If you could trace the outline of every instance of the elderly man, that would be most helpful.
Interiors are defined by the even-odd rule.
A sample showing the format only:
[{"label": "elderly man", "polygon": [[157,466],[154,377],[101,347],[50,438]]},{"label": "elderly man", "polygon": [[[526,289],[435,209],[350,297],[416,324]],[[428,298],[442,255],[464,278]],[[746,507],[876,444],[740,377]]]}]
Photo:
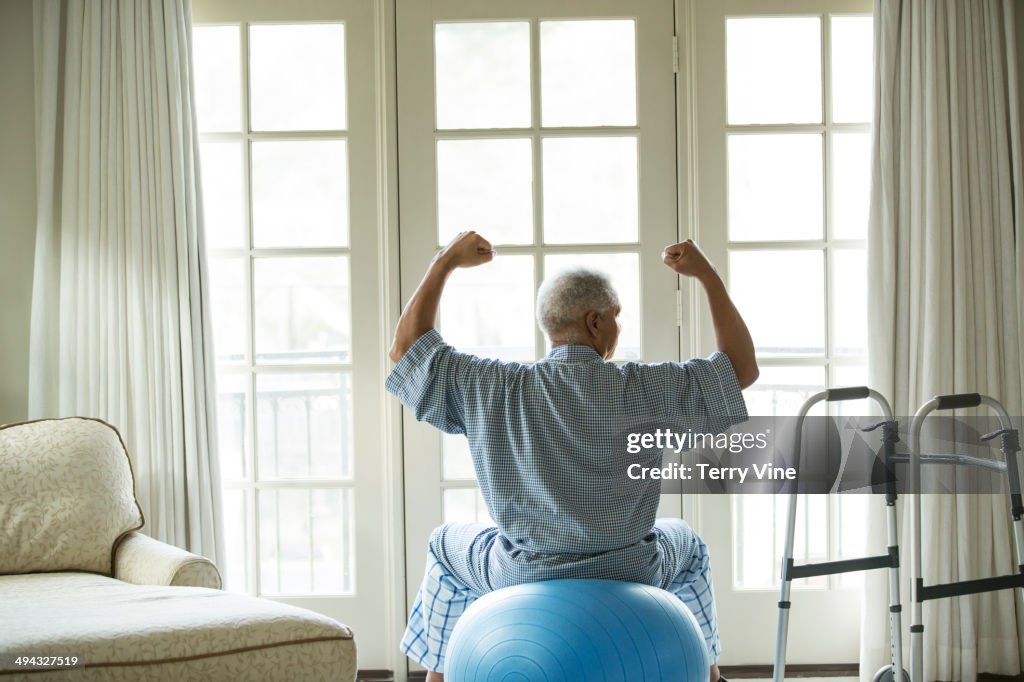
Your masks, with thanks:
[{"label": "elderly man", "polygon": [[[455,268],[480,266],[495,257],[490,244],[474,231],[460,234],[435,257],[400,318],[390,355],[397,364],[386,385],[416,416],[443,431],[467,436],[482,494],[496,526],[450,523],[435,530],[428,543],[426,572],[402,642],[403,652],[428,669],[428,681],[443,680],[445,648],[459,615],[481,594],[520,583],[563,578],[606,578],[655,585],[675,593],[697,617],[714,662],[720,651],[708,554],[704,544],[682,519],[655,519],[659,491],[622,486],[623,472],[606,457],[616,418],[627,416],[725,417],[737,421],[747,416],[740,390],[756,381],[758,372],[751,338],[715,269],[691,240],[665,248],[662,258],[668,267],[701,283],[707,295],[719,351],[708,358],[680,362],[611,364],[620,331],[618,298],[605,275],[585,270],[571,270],[542,284],[536,317],[551,341],[552,351],[534,365],[483,359],[454,350],[433,327],[444,285]],[[719,680],[717,665],[711,665],[710,681]]]}]

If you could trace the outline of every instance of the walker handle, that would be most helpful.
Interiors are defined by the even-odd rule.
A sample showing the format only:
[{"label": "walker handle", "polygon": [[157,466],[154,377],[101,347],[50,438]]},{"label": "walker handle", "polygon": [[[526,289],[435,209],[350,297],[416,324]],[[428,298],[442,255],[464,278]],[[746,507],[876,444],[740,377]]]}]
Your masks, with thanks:
[{"label": "walker handle", "polygon": [[937,401],[936,410],[946,410],[977,407],[982,403],[981,396],[979,393],[964,393],[962,394],[955,394],[935,396],[933,400]]},{"label": "walker handle", "polygon": [[855,387],[835,388],[829,389],[825,391],[825,400],[831,402],[861,399],[865,399],[869,397],[869,388],[865,386],[857,386]]}]

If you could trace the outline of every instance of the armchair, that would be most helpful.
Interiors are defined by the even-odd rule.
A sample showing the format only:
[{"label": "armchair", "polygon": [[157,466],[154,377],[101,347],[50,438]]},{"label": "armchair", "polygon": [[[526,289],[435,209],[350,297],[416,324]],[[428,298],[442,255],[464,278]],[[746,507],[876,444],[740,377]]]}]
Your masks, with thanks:
[{"label": "armchair", "polygon": [[[355,645],[351,629],[321,614],[264,599],[221,591],[221,575],[211,561],[141,534],[144,520],[135,497],[132,469],[120,435],[112,426],[95,419],[73,418],[35,421],[0,427],[0,681],[101,680],[354,680],[356,668]],[[79,667],[29,670],[13,664],[14,656],[76,656]]]}]

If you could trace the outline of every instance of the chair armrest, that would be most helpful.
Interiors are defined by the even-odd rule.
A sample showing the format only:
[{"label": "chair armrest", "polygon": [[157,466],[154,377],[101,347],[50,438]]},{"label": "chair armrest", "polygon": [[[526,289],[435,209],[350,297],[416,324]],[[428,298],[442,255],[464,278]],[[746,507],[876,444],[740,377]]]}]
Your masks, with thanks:
[{"label": "chair armrest", "polygon": [[139,585],[204,587],[218,589],[222,587],[221,577],[217,568],[210,560],[154,539],[138,532],[132,532],[118,545],[114,559],[114,578]]}]

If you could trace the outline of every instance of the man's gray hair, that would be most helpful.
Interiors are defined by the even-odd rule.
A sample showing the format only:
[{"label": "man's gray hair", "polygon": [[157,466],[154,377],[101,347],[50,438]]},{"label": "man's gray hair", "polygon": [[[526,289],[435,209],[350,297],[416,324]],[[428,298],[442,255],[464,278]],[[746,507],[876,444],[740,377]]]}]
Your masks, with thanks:
[{"label": "man's gray hair", "polygon": [[593,310],[605,315],[611,313],[619,304],[618,296],[607,275],[599,271],[585,268],[576,268],[562,271],[544,281],[539,289],[537,307],[537,319],[540,326],[548,335],[566,332],[576,325],[584,313]]}]

